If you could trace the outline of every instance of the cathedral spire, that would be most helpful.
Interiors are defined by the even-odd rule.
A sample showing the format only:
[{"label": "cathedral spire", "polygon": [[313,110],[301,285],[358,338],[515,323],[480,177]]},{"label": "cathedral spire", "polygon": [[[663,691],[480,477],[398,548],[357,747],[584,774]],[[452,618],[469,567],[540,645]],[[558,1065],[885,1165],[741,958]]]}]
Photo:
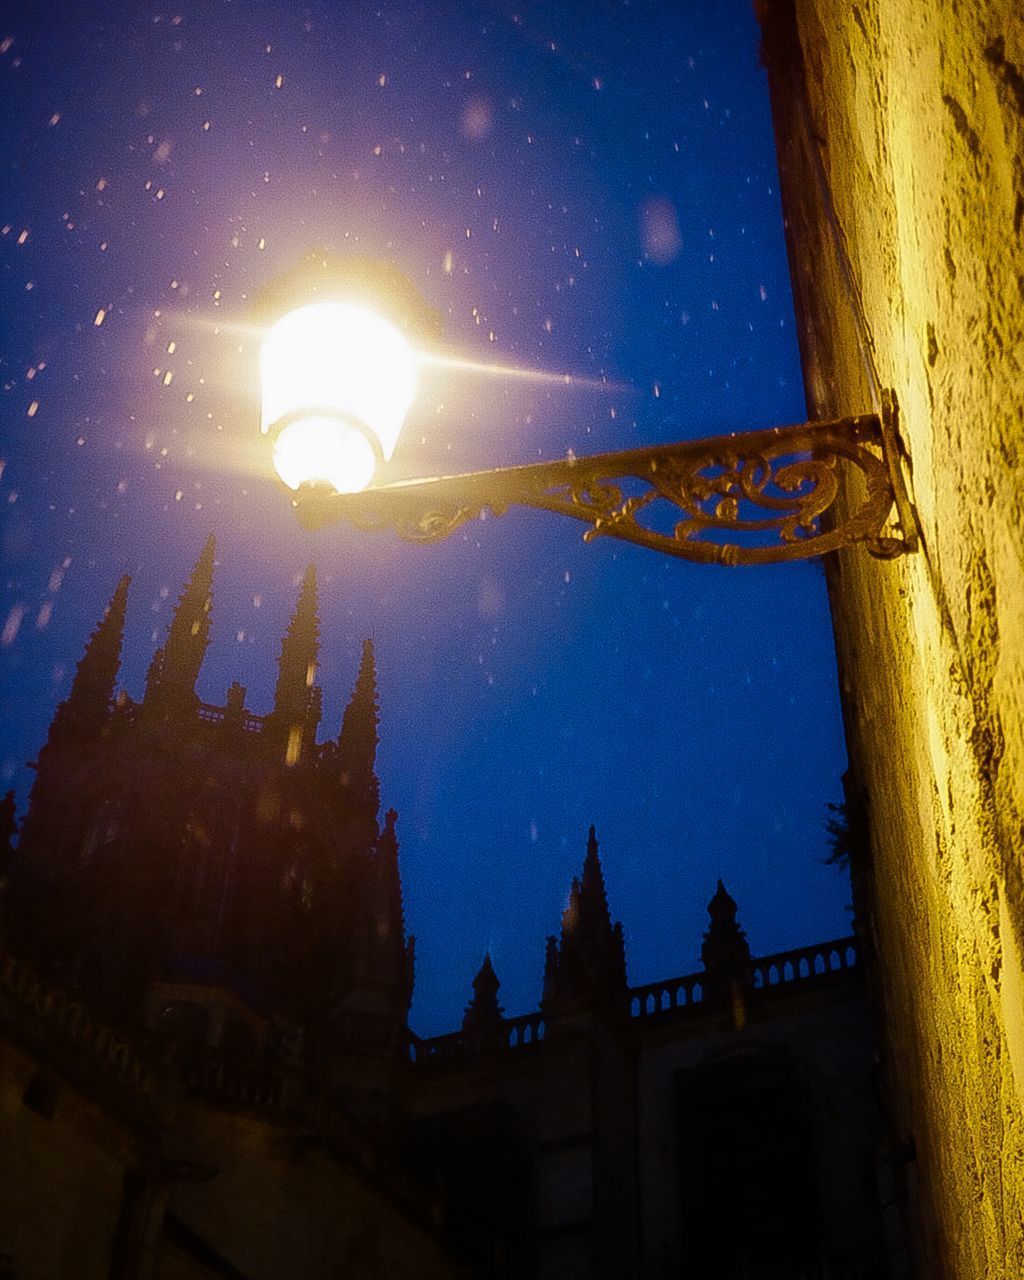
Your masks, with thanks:
[{"label": "cathedral spire", "polygon": [[389,808],[375,849],[362,863],[361,881],[356,892],[357,908],[356,926],[350,935],[347,971],[343,978],[349,1000],[354,999],[363,1011],[395,1027],[403,1025],[411,1002],[414,977],[414,939],[405,935],[404,918],[396,828],[397,812]]},{"label": "cathedral spire", "polygon": [[125,574],[120,580],[108,606],[89,639],[77,668],[69,695],[59,708],[53,727],[63,728],[72,723],[80,729],[95,730],[103,722],[114,694],[115,683],[120,664],[128,591],[131,579]]},{"label": "cathedral spire", "polygon": [[304,574],[296,607],[281,645],[273,710],[266,723],[267,730],[282,741],[287,763],[296,764],[304,745],[311,745],[315,738],[320,716],[320,701],[314,686],[317,666],[319,631],[315,566],[309,565]]},{"label": "cathedral spire", "polygon": [[386,939],[399,939],[404,952],[404,936],[405,924],[399,864],[399,849],[396,831],[397,811],[390,807],[385,816],[385,824],[378,841],[375,860],[379,890],[377,927],[379,935]]},{"label": "cathedral spire", "polygon": [[565,999],[589,1003],[595,1000],[616,1002],[626,991],[625,951],[621,924],[611,921],[595,830],[591,825],[588,836],[582,876],[573,880],[566,909],[563,913],[560,941],[549,939],[545,963],[544,1000]]},{"label": "cathedral spire", "polygon": [[374,650],[371,640],[365,640],[360,667],[352,694],[343,716],[337,749],[338,776],[345,795],[353,807],[364,812],[366,816],[375,820],[379,805],[379,784],[374,770],[378,737],[378,701]]},{"label": "cathedral spire", "polygon": [[152,682],[153,696],[166,705],[190,707],[195,701],[195,686],[208,644],[216,538],[211,534],[208,538],[176,607],[162,652],[158,678]]},{"label": "cathedral spire", "polygon": [[723,881],[719,878],[715,893],[707,906],[711,922],[702,942],[701,955],[705,971],[704,996],[706,1000],[736,1000],[750,983],[750,951],[745,932],[737,923],[737,904],[725,888]]},{"label": "cathedral spire", "polygon": [[472,983],[473,996],[465,1011],[462,1026],[464,1031],[482,1031],[499,1026],[503,1017],[503,1010],[497,999],[497,994],[501,984],[496,974],[488,951]]},{"label": "cathedral spire", "polygon": [[589,828],[586,853],[581,877],[573,880],[569,902],[562,921],[563,943],[567,934],[588,939],[589,943],[606,949],[614,940],[618,926],[613,925],[609,909],[603,873],[599,857],[595,826]]},{"label": "cathedral spire", "polygon": [[611,922],[603,873],[599,857],[595,826],[591,824],[588,834],[587,846],[580,886],[580,909],[586,912],[598,927],[611,927]]}]

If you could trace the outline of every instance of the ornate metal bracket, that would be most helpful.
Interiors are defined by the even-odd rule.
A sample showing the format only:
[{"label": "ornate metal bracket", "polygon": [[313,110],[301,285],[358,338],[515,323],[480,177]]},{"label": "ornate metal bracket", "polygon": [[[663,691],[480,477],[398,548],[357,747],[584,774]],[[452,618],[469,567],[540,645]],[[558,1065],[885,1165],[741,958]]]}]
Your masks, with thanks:
[{"label": "ornate metal bracket", "polygon": [[[342,519],[369,531],[392,529],[409,542],[436,542],[487,511],[500,517],[512,506],[529,506],[570,516],[588,525],[583,540],[613,537],[693,561],[723,564],[760,564],[808,558],[860,542],[872,555],[885,559],[916,549],[916,526],[900,468],[893,401],[889,399],[881,416],[875,414],[775,428],[715,438],[452,476],[399,482],[341,496],[316,489],[301,492],[295,503],[300,519],[311,530]],[[843,497],[849,513],[835,511],[842,472],[847,476]],[[894,531],[884,532],[896,506]]]}]

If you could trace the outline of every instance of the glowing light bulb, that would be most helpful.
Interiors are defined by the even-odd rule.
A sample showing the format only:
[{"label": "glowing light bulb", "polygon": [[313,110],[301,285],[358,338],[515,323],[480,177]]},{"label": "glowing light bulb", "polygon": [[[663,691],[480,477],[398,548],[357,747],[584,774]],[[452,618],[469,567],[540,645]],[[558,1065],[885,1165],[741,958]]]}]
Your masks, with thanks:
[{"label": "glowing light bulb", "polygon": [[324,482],[339,492],[356,492],[368,486],[373,479],[377,460],[371,444],[362,433],[346,423],[327,417],[308,416],[293,421],[284,427],[274,442],[273,462],[279,476],[289,488],[296,489],[306,482]]},{"label": "glowing light bulb", "polygon": [[327,302],[308,305],[284,315],[267,333],[261,350],[262,432],[276,431],[274,465],[285,484],[294,489],[306,482],[325,482],[340,492],[356,492],[372,482],[378,459],[390,460],[415,395],[418,367],[416,352],[395,326],[372,311],[349,303]]}]

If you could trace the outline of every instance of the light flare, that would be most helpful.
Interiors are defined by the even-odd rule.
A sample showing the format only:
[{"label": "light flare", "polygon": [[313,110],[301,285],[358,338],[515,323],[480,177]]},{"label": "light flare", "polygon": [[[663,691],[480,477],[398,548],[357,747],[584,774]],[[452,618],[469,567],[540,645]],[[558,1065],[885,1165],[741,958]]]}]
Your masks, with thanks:
[{"label": "light flare", "polygon": [[482,362],[455,356],[448,357],[424,353],[421,357],[423,366],[434,366],[485,377],[498,377],[544,384],[623,392],[631,389],[628,385],[601,378],[594,378],[563,372],[555,372],[525,368],[494,362]]}]

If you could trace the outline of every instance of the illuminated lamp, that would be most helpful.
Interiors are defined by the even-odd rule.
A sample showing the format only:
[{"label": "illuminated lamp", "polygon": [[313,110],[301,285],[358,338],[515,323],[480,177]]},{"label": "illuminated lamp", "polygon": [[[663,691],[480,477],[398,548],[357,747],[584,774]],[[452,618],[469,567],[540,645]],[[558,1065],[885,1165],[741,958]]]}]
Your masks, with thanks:
[{"label": "illuminated lamp", "polygon": [[390,321],[361,306],[345,301],[322,301],[299,307],[280,317],[267,332],[261,348],[261,432],[273,437],[273,462],[278,475],[292,491],[304,485],[323,485],[338,493],[355,493],[369,486],[380,463],[391,459],[404,421],[416,394],[418,359],[409,341]]}]

